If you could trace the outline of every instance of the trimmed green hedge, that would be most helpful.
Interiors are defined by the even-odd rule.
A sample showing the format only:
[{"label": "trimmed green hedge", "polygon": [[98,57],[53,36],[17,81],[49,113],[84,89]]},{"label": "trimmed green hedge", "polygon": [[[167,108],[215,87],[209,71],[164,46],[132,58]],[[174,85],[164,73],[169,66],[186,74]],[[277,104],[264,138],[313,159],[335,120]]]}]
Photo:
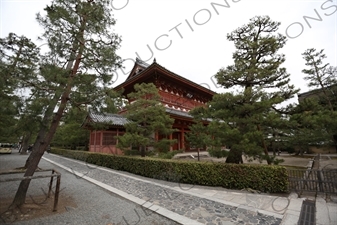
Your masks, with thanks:
[{"label": "trimmed green hedge", "polygon": [[147,158],[139,158],[98,153],[70,150],[57,149],[53,148],[50,153],[52,153],[79,160],[116,170],[120,170],[147,177],[190,184],[213,186],[219,186],[230,189],[240,189],[249,188],[260,191],[273,193],[288,192],[288,175],[285,167],[265,165],[231,164],[222,163],[186,161],[171,160]]}]

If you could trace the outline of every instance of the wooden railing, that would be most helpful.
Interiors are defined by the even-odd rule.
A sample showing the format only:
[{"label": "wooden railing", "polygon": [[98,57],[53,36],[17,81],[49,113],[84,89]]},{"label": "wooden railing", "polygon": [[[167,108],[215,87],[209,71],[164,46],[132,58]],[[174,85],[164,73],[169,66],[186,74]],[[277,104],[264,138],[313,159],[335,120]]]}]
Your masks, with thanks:
[{"label": "wooden railing", "polygon": [[[57,211],[57,207],[58,203],[60,188],[61,174],[54,169],[48,169],[44,170],[42,169],[38,169],[40,170],[36,170],[36,172],[46,172],[51,171],[51,175],[29,176],[17,178],[12,178],[0,179],[0,183],[3,182],[20,181],[29,179],[31,180],[33,179],[46,178],[50,177],[49,189],[48,192],[47,197],[50,198],[52,191],[54,177],[56,177],[57,181],[56,182],[55,193],[54,202],[53,211]],[[23,170],[10,170],[8,171],[0,171],[0,175],[17,174],[26,172]]]},{"label": "wooden railing", "polygon": [[317,169],[309,169],[305,170],[295,169],[288,169],[289,185],[289,190],[294,191],[298,193],[309,192],[321,193],[332,194],[337,194],[337,169],[325,169],[321,170]]}]

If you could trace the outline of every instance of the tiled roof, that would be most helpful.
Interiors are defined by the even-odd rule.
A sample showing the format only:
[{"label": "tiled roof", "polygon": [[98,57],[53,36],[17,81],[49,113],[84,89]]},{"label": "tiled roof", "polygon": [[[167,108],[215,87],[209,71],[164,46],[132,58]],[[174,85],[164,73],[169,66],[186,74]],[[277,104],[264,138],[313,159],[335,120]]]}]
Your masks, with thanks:
[{"label": "tiled roof", "polygon": [[170,114],[176,115],[189,118],[193,118],[193,116],[192,116],[187,112],[183,112],[185,111],[178,110],[167,108],[165,108],[166,112]]},{"label": "tiled roof", "polygon": [[157,63],[155,59],[154,60],[152,64],[148,64],[138,58],[136,58],[136,61],[134,67],[134,69],[137,64],[145,69],[141,71],[134,75],[130,74],[126,80],[122,83],[116,86],[115,89],[117,89],[117,90],[123,87],[123,85],[127,84],[129,81],[129,83],[133,82],[133,80],[137,79],[143,75],[147,71],[156,66],[165,71],[173,78],[182,81],[195,88],[197,87],[197,88],[202,90],[212,95],[216,94],[216,92],[212,91],[212,90],[194,82],[183,77],[169,70]]},{"label": "tiled roof", "polygon": [[92,121],[96,123],[103,123],[111,125],[117,125],[122,126],[129,122],[128,121],[124,116],[118,114],[104,113],[96,113],[90,112],[89,116]]},{"label": "tiled roof", "polygon": [[[306,92],[300,93],[297,94],[299,98],[304,98],[318,96],[321,94],[323,94],[323,92],[322,88],[318,88],[318,89],[311,90]],[[327,90],[331,92],[333,95],[334,93],[334,89],[337,88],[337,84],[332,84],[334,85],[327,86],[326,89]]]},{"label": "tiled roof", "polygon": [[136,58],[136,63],[141,66],[145,68],[149,67],[151,65],[147,63],[138,58]]},{"label": "tiled roof", "polygon": [[171,73],[171,76],[176,78],[182,80],[190,85],[195,86],[193,87],[197,87],[204,90],[205,91],[212,94],[213,95],[217,93],[215,92],[210,89],[205,87],[190,80],[186,79],[186,78],[175,73],[169,70],[157,63],[158,66],[169,73],[170,75]]},{"label": "tiled roof", "polygon": [[[187,112],[186,112],[179,110],[167,108],[165,108],[166,112],[173,115],[181,116],[186,118],[190,118],[193,119],[194,117]],[[203,118],[203,121],[207,121],[209,122],[214,121],[210,118]],[[222,119],[221,121],[223,122]]]}]

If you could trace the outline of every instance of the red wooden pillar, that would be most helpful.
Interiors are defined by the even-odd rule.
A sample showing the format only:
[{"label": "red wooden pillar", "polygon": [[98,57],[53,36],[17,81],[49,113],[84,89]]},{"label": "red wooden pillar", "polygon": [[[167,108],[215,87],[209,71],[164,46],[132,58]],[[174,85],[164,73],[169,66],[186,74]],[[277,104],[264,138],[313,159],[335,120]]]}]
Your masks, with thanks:
[{"label": "red wooden pillar", "polygon": [[96,152],[96,150],[97,142],[96,144],[97,140],[96,138],[97,136],[97,130],[95,130],[94,137],[94,152]]},{"label": "red wooden pillar", "polygon": [[[172,140],[172,132],[169,136],[169,140]],[[173,151],[173,147],[174,146],[170,145],[170,151]]]},{"label": "red wooden pillar", "polygon": [[183,148],[185,151],[185,140],[184,133],[185,135],[184,128],[182,128],[181,133],[181,141],[180,139],[181,143],[180,145],[182,150]]},{"label": "red wooden pillar", "polygon": [[99,143],[100,149],[99,147],[99,152],[103,152],[103,131],[100,131],[99,134]]}]

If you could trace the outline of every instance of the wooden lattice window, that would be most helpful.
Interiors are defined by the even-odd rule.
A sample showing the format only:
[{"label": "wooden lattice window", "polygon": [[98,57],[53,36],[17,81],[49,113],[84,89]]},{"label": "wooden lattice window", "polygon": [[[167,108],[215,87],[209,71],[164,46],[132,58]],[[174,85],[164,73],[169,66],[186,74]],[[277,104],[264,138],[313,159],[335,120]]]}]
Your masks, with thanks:
[{"label": "wooden lattice window", "polygon": [[90,139],[91,145],[100,145],[101,141],[100,142],[101,138],[101,133],[97,132],[95,132],[95,131],[91,133],[91,141]]},{"label": "wooden lattice window", "polygon": [[117,132],[104,132],[103,135],[103,141],[102,145],[116,145],[117,143],[117,138],[116,140]]},{"label": "wooden lattice window", "polygon": [[117,143],[117,132],[115,131],[111,132],[111,131],[109,132],[104,132],[103,135],[103,143],[101,144],[106,145],[116,145]]}]

